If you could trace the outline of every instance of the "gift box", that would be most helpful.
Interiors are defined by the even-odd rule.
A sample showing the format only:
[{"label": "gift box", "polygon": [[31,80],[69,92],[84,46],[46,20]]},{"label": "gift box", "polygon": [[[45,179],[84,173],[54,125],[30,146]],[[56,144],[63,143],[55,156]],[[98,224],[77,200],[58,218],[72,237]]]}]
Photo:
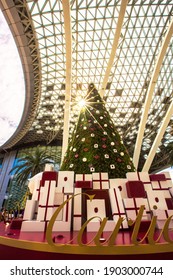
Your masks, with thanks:
[{"label": "gift box", "polygon": [[163,175],[164,173],[167,183],[167,184],[169,188],[173,188],[173,182],[169,172],[162,172]]},{"label": "gift box", "polygon": [[76,174],[75,179],[75,187],[78,188],[93,188],[92,181],[92,174]]},{"label": "gift box", "polygon": [[139,211],[140,207],[144,205],[145,207],[142,218],[142,220],[149,220],[151,219],[150,210],[149,212],[149,207],[147,199],[143,198],[125,198],[124,200],[123,198],[124,207],[126,212],[127,218],[132,220],[135,221]]},{"label": "gift box", "polygon": [[[96,200],[96,203],[99,202],[98,204],[98,208],[97,205],[95,208],[96,212],[94,212],[94,216],[97,216],[98,212],[97,211],[102,212],[100,211],[105,211],[105,217],[103,218],[107,217],[108,219],[104,228],[105,231],[111,231],[114,229],[115,225],[115,223],[113,219],[111,206],[110,203],[109,190],[96,190],[92,189],[94,190],[86,190],[85,193],[87,193],[89,195],[94,195],[92,202],[90,205],[94,205]],[[85,222],[88,218],[88,210],[90,213],[92,206],[89,209],[88,207],[90,200],[88,196],[84,195],[82,197],[82,209],[83,219]],[[92,220],[87,226],[87,231],[92,231],[90,232],[97,231],[98,231],[100,226],[100,221]],[[102,207],[103,209],[100,208]]]},{"label": "gift box", "polygon": [[68,202],[67,199],[68,200],[70,196],[68,195],[64,195],[64,202],[67,201],[67,203],[64,205],[63,210],[63,214],[62,221],[58,221],[56,220],[53,227],[53,231],[71,231],[72,223],[71,224],[72,218],[72,200],[71,198]]},{"label": "gift box", "polygon": [[47,181],[53,181],[57,182],[58,178],[58,173],[54,171],[44,171],[42,175],[42,180],[41,178],[42,182],[42,186],[44,186],[46,180]]},{"label": "gift box", "polygon": [[151,183],[148,172],[128,172],[126,175],[126,176],[129,182],[130,181],[141,181],[143,184],[145,190],[150,189],[152,188]]},{"label": "gift box", "polygon": [[109,188],[109,193],[111,205],[113,220],[115,221],[115,225],[116,224],[119,218],[122,217],[124,219],[122,223],[121,228],[125,229],[128,228],[126,213],[124,207],[122,199],[121,192],[118,188],[111,188],[110,190]]},{"label": "gift box", "polygon": [[21,232],[46,232],[47,224],[47,222],[41,221],[43,222],[39,221],[23,221],[22,224],[21,228]]},{"label": "gift box", "polygon": [[150,178],[152,185],[152,189],[155,190],[169,190],[169,184],[167,180],[166,179],[165,174],[152,174],[151,173]]},{"label": "gift box", "polygon": [[95,217],[93,221],[99,221],[99,222],[104,218],[106,217],[106,213],[105,200],[101,199],[93,199],[92,201],[88,200],[87,201],[87,220],[88,220],[93,217]]},{"label": "gift box", "polygon": [[[163,210],[157,209],[159,210],[153,210],[153,215],[156,216],[157,216],[157,221],[156,225],[158,229],[163,229],[164,226],[166,221],[169,218],[167,217],[173,216],[173,210]],[[170,222],[169,225],[169,229],[173,229],[173,217],[172,217]]]},{"label": "gift box", "polygon": [[82,223],[82,198],[81,189],[79,188],[75,188],[74,196],[74,200],[73,215],[73,229],[74,231],[79,230],[81,229]]},{"label": "gift box", "polygon": [[128,197],[127,194],[127,189],[126,187],[127,179],[109,179],[110,185],[110,189],[114,189],[119,190],[122,198],[126,198]]},{"label": "gift box", "polygon": [[40,184],[40,180],[41,182],[43,172],[41,172],[37,174],[36,175],[29,179],[28,187],[30,191],[31,194],[33,194],[36,188],[38,188]]},{"label": "gift box", "polygon": [[108,173],[104,172],[106,173],[92,173],[93,185],[93,189],[101,189],[99,190],[105,189],[109,189],[109,182]]},{"label": "gift box", "polygon": [[[64,195],[63,193],[55,192],[54,201],[54,205],[53,214],[59,206],[61,206],[64,201]],[[63,208],[58,215],[56,219],[56,220],[60,221],[63,220]]]},{"label": "gift box", "polygon": [[42,196],[40,196],[38,210],[37,220],[42,221],[46,221],[50,220],[54,212],[54,201],[55,193],[56,181],[45,181],[44,185],[45,186],[41,188],[42,194]]},{"label": "gift box", "polygon": [[167,209],[167,206],[165,198],[164,193],[163,191],[154,190],[150,189],[151,190],[147,190],[147,196],[150,209],[150,210],[154,210],[158,209],[163,210]]},{"label": "gift box", "polygon": [[33,200],[28,200],[27,199],[26,204],[24,212],[23,220],[33,220],[35,216],[35,213],[37,209],[36,210],[37,206],[37,201]]},{"label": "gift box", "polygon": [[54,171],[54,165],[52,164],[45,164],[44,172],[45,171]]},{"label": "gift box", "polygon": [[148,172],[127,172],[126,175],[128,181],[138,181],[138,180],[143,182],[144,183],[150,183],[150,180]]},{"label": "gift box", "polygon": [[153,174],[149,175],[151,181],[166,181],[166,179],[165,174],[159,173],[161,174]]},{"label": "gift box", "polygon": [[127,193],[128,197],[131,198],[145,198],[146,196],[146,192],[142,181],[129,181],[126,183]]},{"label": "gift box", "polygon": [[58,174],[58,182],[57,186],[58,192],[62,192],[66,194],[72,194],[74,191],[74,172],[72,171],[59,171]]},{"label": "gift box", "polygon": [[42,182],[41,180],[35,180],[34,183],[34,190],[32,196],[32,200],[39,200],[40,198],[40,194]]}]

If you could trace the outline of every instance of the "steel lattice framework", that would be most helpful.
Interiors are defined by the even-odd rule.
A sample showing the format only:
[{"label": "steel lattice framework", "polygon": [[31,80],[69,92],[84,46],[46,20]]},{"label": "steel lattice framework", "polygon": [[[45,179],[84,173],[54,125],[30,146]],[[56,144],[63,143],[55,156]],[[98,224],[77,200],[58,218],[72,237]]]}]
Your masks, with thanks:
[{"label": "steel lattice framework", "polygon": [[[168,159],[165,153],[165,148],[173,139],[173,105],[172,100],[173,86],[173,0],[162,0],[158,1],[152,0],[73,0],[46,0],[6,1],[0,0],[4,14],[8,15],[9,10],[13,17],[16,12],[23,27],[29,49],[28,57],[30,57],[33,68],[30,72],[33,76],[33,101],[26,111],[30,116],[25,124],[21,126],[17,133],[2,147],[7,149],[16,146],[43,140],[47,145],[56,139],[62,140],[64,152],[71,133],[79,113],[78,100],[85,96],[89,82],[94,82],[105,102],[106,106],[136,165],[140,169],[147,170],[151,167],[151,172],[167,165]],[[8,2],[14,2],[10,8]],[[25,56],[21,52],[21,59]]]}]

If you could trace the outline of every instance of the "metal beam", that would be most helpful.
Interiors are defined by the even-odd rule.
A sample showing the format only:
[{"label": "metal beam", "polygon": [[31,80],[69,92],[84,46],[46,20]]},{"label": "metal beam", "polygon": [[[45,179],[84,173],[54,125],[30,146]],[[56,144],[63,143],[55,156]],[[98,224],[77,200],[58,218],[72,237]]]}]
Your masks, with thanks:
[{"label": "metal beam", "polygon": [[143,137],[149,111],[155,86],[159,75],[160,69],[162,65],[163,60],[168,46],[173,33],[173,17],[172,20],[169,26],[162,44],[154,69],[149,85],[143,110],[141,118],[141,123],[140,121],[139,129],[135,146],[134,151],[133,162],[137,170],[138,167],[139,159],[142,143]]},{"label": "metal beam", "polygon": [[111,71],[112,66],[113,66],[115,55],[116,57],[116,52],[118,45],[119,40],[121,33],[123,23],[126,9],[127,5],[129,1],[127,0],[122,0],[117,24],[116,31],[114,37],[114,39],[110,56],[109,60],[105,74],[103,81],[101,90],[100,91],[100,96],[103,98],[106,88]]},{"label": "metal beam", "polygon": [[18,50],[23,68],[23,70],[25,81],[25,103],[22,117],[20,122],[16,130],[9,140],[1,146],[1,149],[8,149],[12,147],[18,143],[26,134],[30,128],[36,116],[39,105],[41,94],[41,74],[40,76],[41,68],[40,57],[39,55],[37,39],[35,35],[34,26],[29,13],[26,3],[23,1],[19,1],[13,0],[9,1],[1,0],[0,3],[0,8],[2,11],[10,28]]},{"label": "metal beam", "polygon": [[71,90],[72,70],[72,37],[71,20],[70,3],[71,2],[66,0],[62,0],[63,11],[64,17],[65,41],[66,49],[66,88],[65,99],[64,118],[63,136],[62,143],[62,154],[61,161],[62,161],[68,145],[69,131],[70,108],[71,96]]},{"label": "metal beam", "polygon": [[142,171],[148,171],[154,158],[156,152],[158,148],[162,138],[168,125],[171,118],[173,114],[173,100],[170,105],[163,121],[160,127],[157,135],[150,150],[149,154],[145,163]]}]

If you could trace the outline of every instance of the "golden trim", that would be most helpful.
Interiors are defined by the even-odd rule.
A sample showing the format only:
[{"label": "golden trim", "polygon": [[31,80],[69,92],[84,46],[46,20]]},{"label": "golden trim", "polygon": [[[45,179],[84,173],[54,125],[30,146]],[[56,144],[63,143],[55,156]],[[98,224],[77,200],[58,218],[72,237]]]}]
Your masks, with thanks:
[{"label": "golden trim", "polygon": [[64,244],[54,244],[54,246],[52,246],[45,242],[45,243],[29,241],[19,240],[9,238],[5,237],[0,237],[0,244],[3,245],[12,247],[20,249],[31,250],[43,252],[56,253],[67,254],[71,254],[94,255],[125,255],[144,254],[163,253],[168,252],[172,252],[173,254],[173,244],[167,243],[163,243],[152,245],[148,244],[134,245],[126,245],[104,246],[100,246],[90,245],[82,246],[71,244],[70,245]]}]

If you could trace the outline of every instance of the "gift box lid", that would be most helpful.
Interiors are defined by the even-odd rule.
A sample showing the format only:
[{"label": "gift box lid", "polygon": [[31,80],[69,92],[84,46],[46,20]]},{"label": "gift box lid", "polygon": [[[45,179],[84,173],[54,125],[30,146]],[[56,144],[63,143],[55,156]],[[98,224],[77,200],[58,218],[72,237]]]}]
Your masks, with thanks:
[{"label": "gift box lid", "polygon": [[44,185],[45,181],[57,181],[58,177],[58,173],[54,171],[44,171],[42,177],[42,185]]},{"label": "gift box lid", "polygon": [[128,181],[126,184],[127,194],[129,198],[142,198],[146,197],[146,192],[143,184],[142,181]]},{"label": "gift box lid", "polygon": [[153,174],[149,175],[151,181],[166,181],[166,179],[165,174]]}]

